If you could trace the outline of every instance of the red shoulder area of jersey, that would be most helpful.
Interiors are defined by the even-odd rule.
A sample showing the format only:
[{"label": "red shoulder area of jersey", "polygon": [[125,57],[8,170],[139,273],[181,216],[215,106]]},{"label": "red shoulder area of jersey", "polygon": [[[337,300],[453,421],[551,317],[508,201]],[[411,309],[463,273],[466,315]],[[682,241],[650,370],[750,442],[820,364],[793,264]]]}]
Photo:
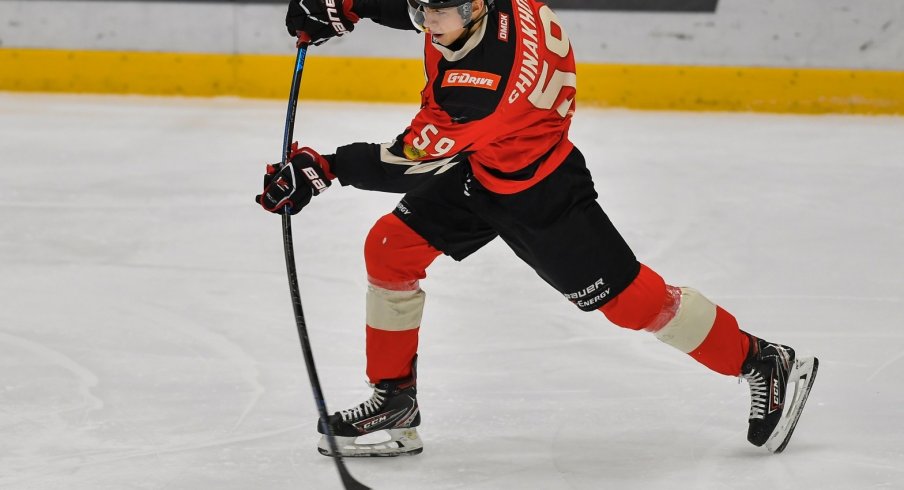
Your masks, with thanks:
[{"label": "red shoulder area of jersey", "polygon": [[[438,49],[428,38],[425,53],[425,66],[428,82],[422,94],[422,107],[404,136],[404,142],[425,153],[417,160],[445,157],[466,150],[476,178],[493,192],[508,194],[524,190],[542,179],[558,167],[573,147],[568,138],[568,130],[575,105],[576,85],[575,60],[568,35],[553,10],[536,0],[496,0],[496,12],[485,18],[485,29],[479,33],[479,43],[453,55]],[[482,109],[488,109],[487,114],[481,114]]]}]

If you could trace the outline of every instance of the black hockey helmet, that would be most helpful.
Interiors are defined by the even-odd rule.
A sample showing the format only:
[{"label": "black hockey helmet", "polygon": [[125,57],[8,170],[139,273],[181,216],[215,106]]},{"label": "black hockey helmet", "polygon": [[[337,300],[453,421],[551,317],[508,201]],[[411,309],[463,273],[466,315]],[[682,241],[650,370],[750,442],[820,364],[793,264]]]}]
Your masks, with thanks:
[{"label": "black hockey helmet", "polygon": [[[408,12],[412,22],[417,29],[424,32],[428,31],[425,25],[426,18],[425,13],[425,8],[436,9],[450,9],[455,8],[461,19],[463,28],[472,25],[472,0],[407,0],[408,6]],[[484,0],[488,10],[493,6],[494,0]]]},{"label": "black hockey helmet", "polygon": [[424,7],[437,8],[449,8],[458,6],[466,3],[470,3],[472,0],[410,0],[410,3],[415,3],[419,4]]}]

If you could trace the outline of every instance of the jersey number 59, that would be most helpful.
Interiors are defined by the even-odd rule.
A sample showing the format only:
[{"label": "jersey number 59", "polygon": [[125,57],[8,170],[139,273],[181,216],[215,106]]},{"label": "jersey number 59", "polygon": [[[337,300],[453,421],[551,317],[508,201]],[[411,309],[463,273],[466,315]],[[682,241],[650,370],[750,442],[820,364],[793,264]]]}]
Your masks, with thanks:
[{"label": "jersey number 59", "polygon": [[419,135],[415,137],[412,141],[413,146],[419,150],[428,152],[431,156],[442,156],[449,152],[455,145],[455,141],[446,137],[442,137],[434,143],[431,150],[427,148],[431,146],[432,140],[431,135],[436,136],[439,132],[435,125],[431,124],[427,124],[422,129]]},{"label": "jersey number 59", "polygon": [[[549,63],[544,60],[542,70],[537,85],[528,97],[529,101],[539,109],[550,109],[559,97],[564,87],[576,87],[576,73],[553,70],[550,75]],[[538,10],[544,30],[546,47],[553,53],[562,58],[566,58],[570,50],[570,41],[556,14],[548,6],[544,5]],[[563,117],[567,116],[573,102],[573,98],[566,98],[557,108],[557,112]],[[560,37],[556,37],[555,33],[559,33]]]}]

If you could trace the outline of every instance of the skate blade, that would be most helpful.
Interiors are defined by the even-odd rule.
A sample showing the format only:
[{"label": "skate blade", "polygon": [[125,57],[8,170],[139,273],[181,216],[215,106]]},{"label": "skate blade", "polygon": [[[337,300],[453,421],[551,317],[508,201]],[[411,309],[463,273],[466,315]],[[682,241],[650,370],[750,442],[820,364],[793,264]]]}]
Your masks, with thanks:
[{"label": "skate blade", "polygon": [[791,383],[794,384],[793,396],[789,397],[790,391],[786,395],[786,399],[791,401],[785,409],[778,424],[764,446],[772,453],[781,453],[787,446],[803,410],[818,371],[818,359],[814,357],[796,359],[788,380],[788,389],[791,390]]},{"label": "skate blade", "polygon": [[[403,429],[392,429],[384,431],[391,437],[388,441],[373,443],[356,443],[357,437],[335,437],[339,455],[343,457],[392,457],[404,455],[415,455],[423,452],[423,445],[415,428],[407,428]],[[318,446],[318,451],[324,456],[333,456],[326,437],[322,436]]]}]

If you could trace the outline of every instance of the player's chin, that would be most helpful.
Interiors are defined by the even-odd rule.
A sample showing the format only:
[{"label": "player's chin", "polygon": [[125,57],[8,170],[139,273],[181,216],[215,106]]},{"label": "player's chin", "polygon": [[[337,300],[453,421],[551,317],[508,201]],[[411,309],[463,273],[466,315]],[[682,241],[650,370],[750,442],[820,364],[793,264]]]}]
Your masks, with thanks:
[{"label": "player's chin", "polygon": [[432,38],[435,43],[445,46],[448,46],[454,43],[457,38],[455,35],[451,35],[447,33],[441,34],[433,33]]}]

